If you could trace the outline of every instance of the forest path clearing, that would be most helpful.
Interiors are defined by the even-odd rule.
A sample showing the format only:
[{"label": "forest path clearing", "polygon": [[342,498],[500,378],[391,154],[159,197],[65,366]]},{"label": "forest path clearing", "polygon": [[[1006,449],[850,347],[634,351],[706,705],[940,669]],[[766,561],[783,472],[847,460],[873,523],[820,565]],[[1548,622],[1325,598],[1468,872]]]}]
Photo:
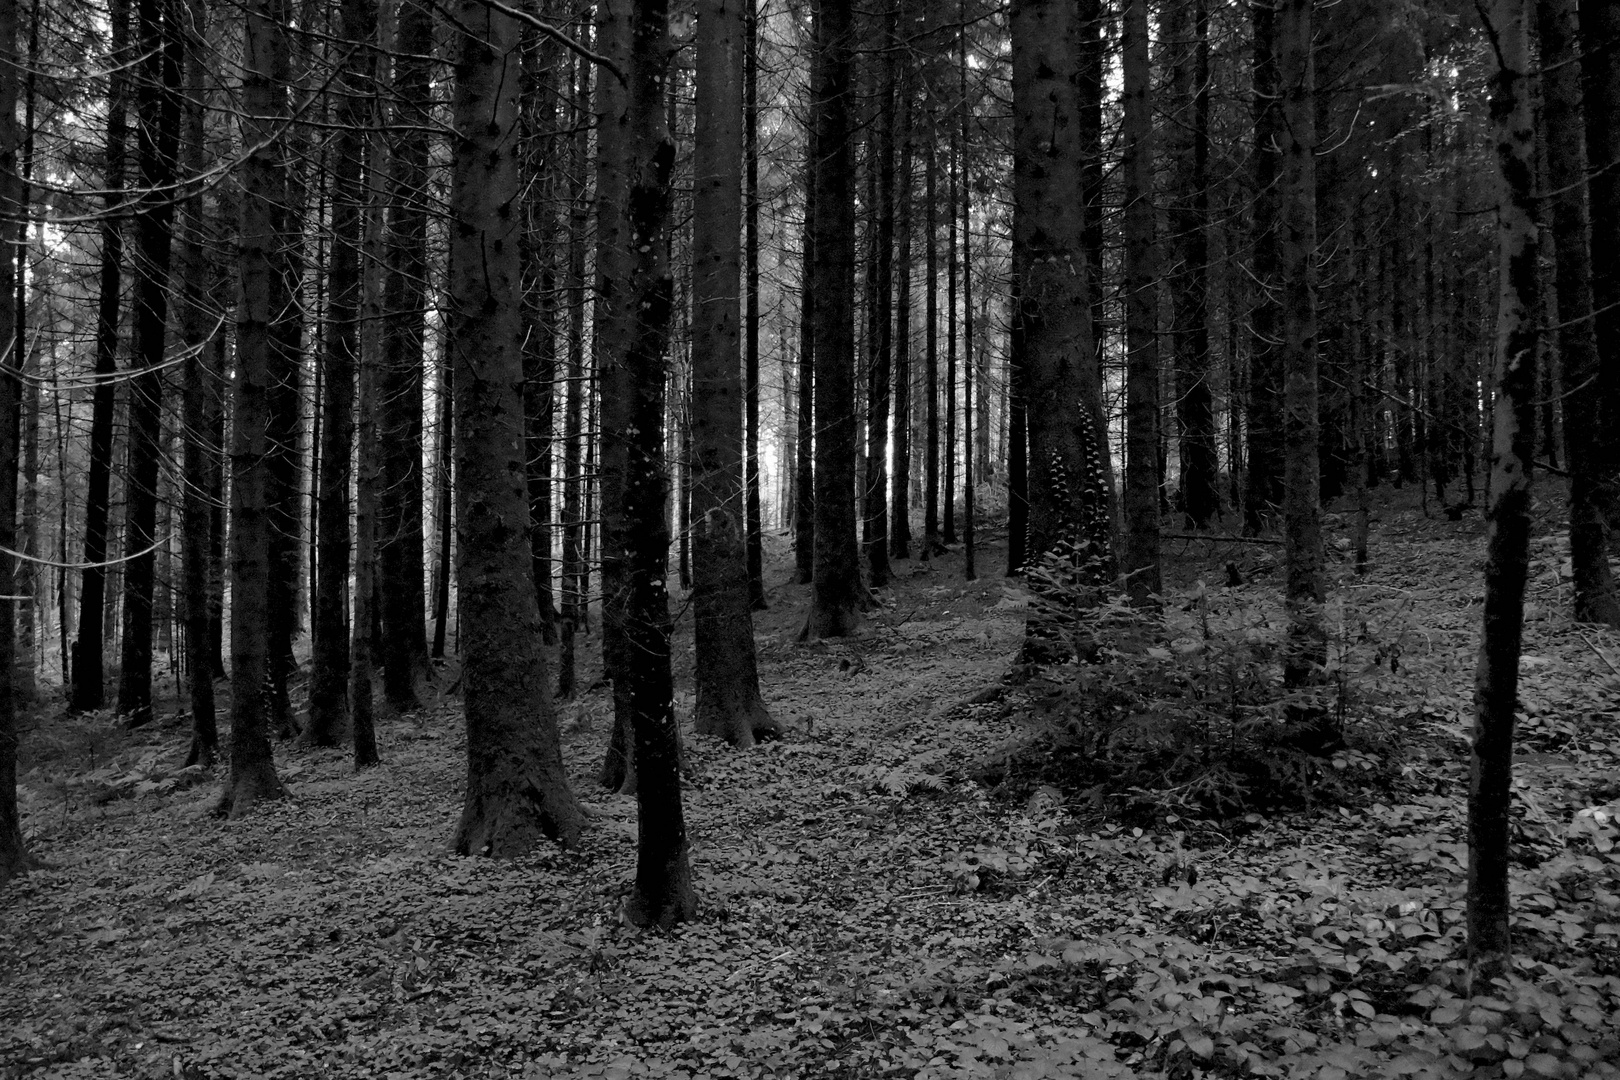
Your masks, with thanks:
[{"label": "forest path clearing", "polygon": [[[381,726],[382,767],[354,776],[344,753],[276,750],[293,797],[231,824],[208,818],[218,778],[187,789],[163,768],[185,754],[184,724],[99,741],[84,724],[34,735],[61,744],[23,776],[27,828],[49,864],[0,899],[0,1076],[975,1077],[1485,1075],[1615,1076],[1620,1053],[1620,860],[1574,830],[1579,808],[1617,759],[1608,641],[1557,615],[1558,541],[1538,540],[1538,617],[1527,640],[1524,846],[1544,860],[1516,880],[1525,986],[1467,1009],[1442,975],[1461,938],[1463,721],[1477,611],[1469,529],[1393,518],[1375,540],[1381,564],[1338,618],[1377,648],[1401,650],[1400,673],[1362,671],[1359,685],[1382,722],[1410,728],[1409,772],[1388,795],[1336,810],[1253,819],[1222,830],[1167,819],[1142,831],[1102,822],[1053,788],[1003,799],[969,777],[1030,735],[1015,711],[963,702],[1002,674],[1022,635],[1021,594],[1000,576],[1000,549],[984,552],[980,582],[961,582],[957,553],[916,574],[910,564],[855,642],[796,645],[804,587],[777,585],[758,625],[764,693],[789,737],[746,753],[691,738],[687,811],[703,917],[669,937],[624,928],[618,908],[634,866],[635,802],[591,787],[606,728],[603,694],[562,710],[570,772],[596,817],[584,848],[500,864],[446,855],[465,765],[457,704]],[[1222,600],[1249,625],[1266,622],[1270,591],[1261,557],[1244,568],[1262,581]],[[677,670],[689,668],[689,628],[676,641]]]}]

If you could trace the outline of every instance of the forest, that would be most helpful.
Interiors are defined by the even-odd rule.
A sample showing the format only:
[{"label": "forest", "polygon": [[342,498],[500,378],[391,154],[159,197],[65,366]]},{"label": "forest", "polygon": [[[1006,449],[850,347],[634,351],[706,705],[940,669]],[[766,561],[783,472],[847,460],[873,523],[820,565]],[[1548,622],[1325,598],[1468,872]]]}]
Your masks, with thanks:
[{"label": "forest", "polygon": [[233,0],[0,0],[0,1043],[0,1077],[1313,1078],[1620,1078],[1620,430],[1620,5],[1596,0],[237,0]]}]

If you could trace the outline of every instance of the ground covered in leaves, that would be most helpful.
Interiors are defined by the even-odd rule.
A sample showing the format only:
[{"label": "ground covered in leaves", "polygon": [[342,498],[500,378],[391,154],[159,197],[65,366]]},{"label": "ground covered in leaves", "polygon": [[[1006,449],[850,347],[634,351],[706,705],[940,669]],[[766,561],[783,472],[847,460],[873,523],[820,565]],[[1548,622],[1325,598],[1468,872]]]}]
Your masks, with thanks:
[{"label": "ground covered in leaves", "polygon": [[[1339,558],[1333,604],[1335,691],[1348,738],[1303,785],[1307,805],[1203,817],[1185,788],[1122,793],[1030,765],[1063,736],[1064,718],[1032,705],[1029,689],[997,690],[1020,641],[1029,596],[1000,576],[1002,549],[981,553],[982,579],[964,583],[959,553],[907,565],[857,641],[805,647],[794,642],[807,598],[780,567],[758,628],[765,693],[788,736],[743,754],[691,737],[687,805],[703,918],[669,936],[631,931],[618,915],[634,863],[634,800],[600,794],[589,782],[608,730],[603,694],[560,707],[571,771],[596,817],[585,846],[503,863],[447,855],[465,765],[455,701],[381,727],[382,766],[355,776],[344,754],[277,749],[292,797],[228,825],[209,817],[220,778],[184,772],[185,720],[128,736],[102,718],[41,717],[25,739],[22,793],[29,841],[48,864],[0,895],[0,1076],[571,1077],[1620,1077],[1619,641],[1568,621],[1567,547],[1550,521],[1536,541],[1516,795],[1516,973],[1510,982],[1461,996],[1466,736],[1481,584],[1479,523],[1434,521],[1399,503],[1383,510],[1365,580]],[[1174,540],[1169,632],[1144,655],[1187,678],[1212,716],[1248,710],[1279,630],[1280,547]],[[1233,673],[1230,690],[1208,671],[1217,651]]]}]

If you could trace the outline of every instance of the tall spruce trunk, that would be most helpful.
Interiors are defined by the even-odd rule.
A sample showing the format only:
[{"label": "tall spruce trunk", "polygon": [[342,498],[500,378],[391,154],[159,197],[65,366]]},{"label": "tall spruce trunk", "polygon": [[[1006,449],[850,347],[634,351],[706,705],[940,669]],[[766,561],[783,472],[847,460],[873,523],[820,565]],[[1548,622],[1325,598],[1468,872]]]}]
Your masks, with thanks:
[{"label": "tall spruce trunk", "polygon": [[814,170],[816,139],[814,113],[812,108],[806,138],[806,165],[800,284],[799,356],[796,393],[796,421],[795,514],[794,523],[796,580],[803,585],[812,582],[814,574],[815,516],[816,491],[815,476],[815,389],[814,370],[816,346],[815,330],[816,320],[812,278],[815,259],[815,222],[817,210]]},{"label": "tall spruce trunk", "polygon": [[1253,277],[1250,350],[1245,423],[1248,435],[1244,492],[1244,532],[1257,535],[1270,522],[1282,500],[1282,385],[1281,354],[1282,312],[1277,297],[1281,291],[1278,182],[1279,146],[1283,135],[1280,104],[1281,87],[1276,54],[1276,8],[1273,0],[1251,3],[1253,34],[1253,116],[1255,148],[1253,190]]},{"label": "tall spruce trunk", "polygon": [[538,607],[531,576],[523,431],[521,286],[519,193],[518,98],[521,60],[518,21],[475,0],[462,0],[457,6],[451,202],[451,345],[456,393],[454,428],[457,486],[458,615],[467,731],[467,778],[462,815],[452,845],[458,853],[504,858],[526,854],[545,837],[572,847],[583,833],[585,818],[567,782],[552,703],[550,681],[538,631]]},{"label": "tall spruce trunk", "polygon": [[814,570],[810,610],[801,637],[807,640],[850,635],[859,625],[864,595],[860,577],[854,494],[857,428],[855,408],[853,326],[855,231],[851,106],[854,95],[854,32],[851,0],[821,0],[816,25],[812,113],[815,125],[813,176],[816,203],[811,289],[814,295],[815,531]]},{"label": "tall spruce trunk", "polygon": [[348,693],[351,660],[347,605],[350,565],[350,489],[353,476],[354,406],[359,352],[362,290],[361,249],[364,238],[366,124],[370,116],[376,23],[376,0],[343,0],[341,37],[357,49],[340,73],[331,215],[332,240],[329,258],[323,366],[321,446],[317,493],[318,544],[308,722],[303,738],[313,746],[337,746],[349,732],[350,720]]},{"label": "tall spruce trunk", "polygon": [[1598,467],[1603,485],[1600,493],[1611,525],[1620,523],[1620,169],[1613,166],[1620,161],[1620,6],[1612,3],[1581,3],[1579,17],[1587,154],[1589,163],[1600,167],[1591,170],[1587,184],[1593,270],[1594,330],[1600,362],[1597,374],[1600,422]]},{"label": "tall spruce trunk", "polygon": [[894,139],[899,1],[888,0],[883,18],[885,40],[889,47],[882,62],[873,152],[876,158],[876,204],[874,208],[870,292],[873,302],[869,317],[870,364],[868,375],[864,522],[866,555],[870,585],[874,590],[888,585],[891,574],[888,517],[888,465],[893,337],[893,269],[895,181]]},{"label": "tall spruce trunk", "polygon": [[663,454],[664,391],[673,287],[666,245],[675,145],[664,115],[665,72],[669,57],[667,0],[635,0],[627,78],[627,226],[633,257],[626,295],[627,350],[621,361],[632,390],[621,508],[626,529],[617,534],[626,595],[623,629],[627,654],[637,658],[622,671],[631,708],[637,776],[638,850],[635,880],[624,911],[632,925],[670,927],[695,916],[697,907],[681,800],[678,727],[673,708],[665,563],[668,549],[667,479]]},{"label": "tall spruce trunk", "polygon": [[924,271],[926,285],[924,307],[924,353],[923,392],[925,398],[923,482],[924,522],[923,559],[930,560],[940,547],[940,403],[938,337],[938,246],[937,197],[938,179],[937,124],[931,87],[925,85],[927,130],[924,146]]},{"label": "tall spruce trunk", "polygon": [[752,624],[747,556],[748,524],[744,475],[744,388],[738,379],[741,362],[741,281],[743,70],[743,4],[752,0],[702,0],[698,22],[692,254],[692,338],[691,451],[687,456],[691,482],[691,536],[695,617],[696,681],[695,727],[698,733],[717,736],[736,746],[752,746],[757,733],[776,730],[760,694]]},{"label": "tall spruce trunk", "polygon": [[269,737],[265,687],[270,661],[270,526],[268,514],[272,360],[276,319],[286,318],[277,281],[277,263],[285,238],[277,227],[285,195],[283,130],[287,111],[286,88],[279,75],[285,71],[287,0],[254,0],[247,9],[244,36],[242,145],[251,148],[243,168],[238,247],[240,294],[237,317],[231,460],[231,667],[232,721],[229,772],[216,812],[234,819],[247,813],[259,800],[278,798],[285,793],[274,768]]},{"label": "tall spruce trunk", "polygon": [[1530,89],[1529,9],[1525,0],[1495,0],[1481,12],[1498,63],[1491,76],[1490,110],[1499,174],[1497,229],[1499,260],[1499,292],[1494,365],[1496,399],[1490,456],[1491,470],[1487,508],[1485,592],[1480,649],[1475,678],[1475,712],[1469,786],[1468,959],[1471,983],[1480,993],[1511,971],[1509,872],[1509,820],[1515,716],[1523,624],[1523,596],[1527,580],[1535,419],[1539,240],[1536,221],[1535,138]]},{"label": "tall spruce trunk", "polygon": [[[186,763],[212,767],[218,752],[218,742],[213,659],[210,655],[210,579],[212,562],[209,501],[210,481],[220,451],[210,424],[210,406],[218,391],[210,361],[210,337],[224,332],[213,324],[209,307],[210,276],[215,268],[206,248],[207,230],[203,196],[199,191],[180,204],[182,216],[180,267],[180,326],[182,341],[190,355],[185,362],[182,402],[184,427],[191,434],[184,440],[184,481],[181,517],[186,674],[192,719],[192,741]],[[181,168],[189,175],[200,173],[205,158],[204,110],[199,89],[207,84],[204,59],[209,21],[203,0],[191,0],[188,6],[189,23],[183,34],[187,86],[194,88],[185,103]]]},{"label": "tall spruce trunk", "polygon": [[1152,76],[1147,0],[1129,0],[1124,16],[1124,170],[1125,192],[1127,351],[1127,449],[1125,507],[1126,524],[1122,566],[1130,602],[1139,607],[1156,607],[1161,589],[1158,448],[1159,442],[1158,257],[1153,196],[1154,146],[1151,93]]},{"label": "tall spruce trunk", "polygon": [[747,560],[751,608],[764,611],[768,606],[763,583],[763,530],[759,448],[760,426],[760,306],[758,136],[758,44],[757,7],[746,2],[744,14],[744,305],[744,376],[746,411],[745,475],[747,530]]},{"label": "tall spruce trunk", "polygon": [[1602,411],[1596,390],[1601,369],[1596,330],[1588,314],[1594,310],[1591,237],[1586,180],[1588,169],[1583,116],[1577,5],[1575,0],[1537,0],[1536,6],[1542,63],[1542,93],[1552,224],[1556,262],[1557,300],[1560,322],[1557,338],[1562,387],[1566,388],[1564,438],[1570,481],[1570,545],[1574,578],[1574,613],[1576,620],[1620,627],[1620,605],[1608,560],[1608,528],[1602,496]]},{"label": "tall spruce trunk", "polygon": [[522,101],[525,147],[525,168],[537,178],[526,187],[523,208],[525,227],[522,239],[524,318],[531,328],[524,342],[524,400],[531,563],[540,615],[542,640],[547,645],[556,645],[558,638],[553,582],[552,524],[555,417],[555,389],[559,319],[556,252],[559,248],[555,200],[563,188],[560,156],[548,152],[558,136],[556,99],[567,69],[557,44],[526,28],[524,50],[524,87]]},{"label": "tall spruce trunk", "polygon": [[[21,831],[17,789],[17,762],[19,738],[15,689],[16,633],[9,600],[0,602],[5,607],[0,612],[0,887],[29,868],[30,860]],[[0,210],[8,219],[22,213],[16,151],[20,140],[16,114],[20,65],[17,47],[17,4],[0,5]],[[21,383],[8,373],[0,375],[0,545],[14,549],[17,512],[17,481],[20,447]],[[0,257],[0,335],[12,331],[9,351],[14,355],[21,344],[15,338],[16,316],[16,260]],[[0,595],[11,597],[16,589],[13,559],[0,559]]]},{"label": "tall spruce trunk", "polygon": [[380,475],[378,516],[379,588],[383,628],[381,664],[385,697],[397,712],[409,712],[420,706],[420,685],[431,671],[426,633],[426,602],[424,576],[423,414],[424,342],[427,267],[426,228],[428,209],[428,132],[433,121],[429,107],[433,43],[433,10],[426,0],[401,0],[398,6],[397,53],[395,60],[389,273],[386,288],[385,357],[378,376]]},{"label": "tall spruce trunk", "polygon": [[[1055,0],[1017,0],[1012,7],[1014,148],[1012,265],[1017,293],[1013,348],[1028,436],[1028,540],[1025,558],[1088,586],[1101,586],[1113,578],[1112,529],[1114,514],[1102,397],[1102,380],[1094,345],[1086,261],[1084,206],[1073,194],[1081,189],[1081,161],[1074,74],[1077,55],[1075,17],[1070,7]],[[1044,605],[1029,618],[1026,657],[1045,659],[1058,635],[1052,607]],[[1048,597],[1061,609],[1081,598],[1079,591],[1061,586]]]},{"label": "tall spruce trunk", "polygon": [[130,381],[129,442],[125,499],[123,620],[118,710],[132,727],[152,720],[153,595],[162,409],[162,365],[167,335],[168,297],[174,201],[167,193],[176,176],[180,112],[181,45],[175,0],[137,0],[138,46],[142,54],[136,100],[138,158],[142,192],[133,211],[136,230],[135,286],[132,305],[134,366],[144,373]]},{"label": "tall spruce trunk", "polygon": [[1285,381],[1283,427],[1286,466],[1284,495],[1286,591],[1289,630],[1284,659],[1285,685],[1298,688],[1319,681],[1326,658],[1326,634],[1322,606],[1326,595],[1320,513],[1319,398],[1315,268],[1316,260],[1315,97],[1312,31],[1314,0],[1281,0],[1278,6],[1277,55],[1283,98],[1281,257],[1283,320],[1281,364]]},{"label": "tall spruce trunk", "polygon": [[911,353],[912,340],[911,319],[913,162],[912,97],[910,80],[903,70],[898,78],[896,119],[899,165],[893,196],[896,216],[895,259],[895,292],[893,368],[891,374],[893,416],[892,433],[892,490],[889,502],[890,523],[889,532],[891,558],[902,559],[910,557],[911,386],[912,376]]},{"label": "tall spruce trunk", "polygon": [[102,708],[104,700],[104,621],[110,512],[110,486],[114,440],[115,383],[108,378],[116,372],[124,235],[121,208],[125,184],[129,81],[126,69],[129,60],[131,0],[111,0],[107,120],[103,182],[106,192],[99,229],[100,265],[94,372],[101,380],[93,392],[84,532],[84,568],[80,595],[79,632],[73,647],[71,707],[78,712]]}]

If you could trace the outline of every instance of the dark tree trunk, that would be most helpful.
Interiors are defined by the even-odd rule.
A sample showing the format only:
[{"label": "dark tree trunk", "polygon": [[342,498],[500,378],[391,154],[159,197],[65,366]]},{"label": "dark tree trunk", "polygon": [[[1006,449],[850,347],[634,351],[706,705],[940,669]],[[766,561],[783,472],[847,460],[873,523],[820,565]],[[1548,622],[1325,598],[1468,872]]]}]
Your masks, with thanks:
[{"label": "dark tree trunk", "polygon": [[[585,383],[584,329],[587,230],[590,210],[584,180],[587,155],[586,133],[582,125],[574,137],[575,167],[570,189],[569,290],[572,305],[564,396],[561,643],[558,697],[571,700],[576,693],[577,675],[576,635],[581,631],[584,613],[583,476],[583,426]],[[582,61],[575,60],[575,119],[580,122],[588,112],[590,97],[590,72]],[[608,204],[598,199],[599,213]],[[604,326],[603,317],[598,314],[598,327]]]},{"label": "dark tree trunk", "polygon": [[1620,519],[1620,166],[1620,70],[1620,6],[1612,3],[1581,3],[1579,16],[1588,162],[1593,166],[1588,183],[1593,274],[1594,328],[1600,362],[1597,377],[1600,421],[1598,467],[1603,485],[1601,493],[1611,524]]},{"label": "dark tree trunk", "polygon": [[[434,578],[433,631],[430,653],[432,659],[442,659],[446,653],[447,627],[449,616],[454,521],[453,510],[453,466],[454,382],[447,363],[442,369],[440,385],[440,418],[438,438],[438,468],[436,502],[438,546]],[[531,325],[525,335],[525,341],[535,333]]]},{"label": "dark tree trunk", "polygon": [[1531,479],[1534,449],[1539,238],[1535,217],[1535,136],[1530,101],[1529,13],[1525,0],[1495,0],[1482,12],[1498,64],[1492,75],[1490,109],[1499,169],[1497,229],[1500,285],[1495,354],[1496,399],[1487,518],[1485,590],[1482,636],[1475,681],[1475,715],[1469,789],[1468,959],[1471,984],[1480,992],[1511,971],[1509,875],[1509,835],[1514,725],[1523,624],[1523,597],[1528,573]]},{"label": "dark tree trunk", "polygon": [[231,460],[231,669],[232,715],[230,771],[216,811],[233,818],[247,814],[258,800],[279,798],[285,793],[274,769],[269,738],[265,685],[270,663],[270,530],[268,500],[272,389],[271,377],[276,319],[287,317],[280,303],[277,262],[286,238],[277,230],[285,195],[283,126],[287,110],[286,87],[278,78],[285,69],[286,0],[254,0],[245,14],[242,143],[251,149],[243,168],[238,251],[241,288],[237,319]]},{"label": "dark tree trunk", "polygon": [[873,149],[877,196],[871,209],[873,224],[869,293],[872,298],[868,327],[870,364],[868,373],[865,494],[864,506],[865,542],[870,587],[876,589],[887,586],[891,575],[888,518],[888,459],[893,338],[893,269],[895,180],[894,137],[899,0],[889,0],[883,14],[885,39],[889,47],[883,60]]},{"label": "dark tree trunk", "polygon": [[1134,606],[1156,608],[1161,587],[1158,448],[1159,440],[1158,263],[1153,196],[1154,144],[1151,93],[1152,76],[1147,0],[1129,0],[1124,15],[1124,150],[1127,342],[1127,452],[1125,502],[1125,540],[1122,563],[1127,591]]},{"label": "dark tree trunk", "polygon": [[565,188],[561,178],[566,174],[549,151],[555,141],[558,116],[555,101],[566,71],[557,44],[525,29],[523,110],[525,167],[536,179],[526,187],[522,257],[524,317],[531,329],[523,342],[527,483],[530,511],[530,549],[543,644],[556,645],[558,636],[553,584],[552,526],[553,451],[558,320],[556,251],[559,246],[554,201]]},{"label": "dark tree trunk", "polygon": [[[967,163],[973,110],[968,97],[967,70],[967,35],[964,29],[959,38],[959,74],[962,105],[961,146],[963,157],[961,188],[964,341],[963,460],[963,510],[962,535],[964,550],[964,578],[971,581],[977,578],[975,542],[975,395],[976,352],[973,283],[973,244],[972,184]],[[959,16],[966,22],[966,0],[959,0]]]},{"label": "dark tree trunk", "polygon": [[1600,396],[1589,389],[1599,377],[1600,361],[1594,324],[1587,316],[1593,309],[1593,282],[1586,180],[1588,171],[1580,85],[1578,15],[1576,0],[1537,0],[1537,20],[1541,47],[1543,110],[1547,155],[1560,327],[1557,337],[1562,386],[1566,388],[1564,438],[1570,475],[1570,544],[1574,577],[1574,613],[1576,620],[1620,627],[1620,605],[1608,561],[1608,531],[1602,498]]},{"label": "dark tree trunk", "polygon": [[1282,368],[1285,379],[1284,411],[1286,603],[1290,628],[1283,666],[1286,686],[1297,687],[1318,682],[1326,659],[1326,632],[1321,608],[1326,596],[1320,513],[1319,408],[1315,266],[1316,262],[1315,93],[1312,48],[1313,0],[1281,0],[1277,14],[1278,67],[1283,95],[1281,262],[1283,307]]},{"label": "dark tree trunk", "polygon": [[347,623],[350,546],[350,491],[353,458],[355,383],[360,346],[361,254],[365,200],[365,127],[371,116],[373,54],[370,47],[376,30],[376,0],[344,0],[341,37],[359,47],[340,74],[334,178],[323,369],[321,446],[318,482],[318,543],[308,724],[303,738],[313,746],[338,746],[349,732],[350,635]]},{"label": "dark tree trunk", "polygon": [[958,347],[957,268],[958,261],[956,208],[959,177],[959,161],[962,149],[958,139],[956,126],[952,123],[948,153],[947,186],[946,289],[946,359],[944,385],[943,443],[940,485],[941,511],[941,541],[948,546],[957,542],[955,514],[956,408],[956,382]]},{"label": "dark tree trunk", "polygon": [[1280,85],[1276,55],[1276,10],[1272,2],[1251,3],[1253,27],[1253,112],[1255,151],[1253,223],[1253,291],[1246,425],[1248,437],[1244,491],[1244,532],[1256,535],[1265,528],[1282,499],[1282,382],[1280,342],[1282,313],[1276,297],[1280,293],[1278,218],[1280,203],[1278,192],[1279,147],[1281,138]]},{"label": "dark tree trunk", "polygon": [[815,259],[817,196],[814,174],[816,125],[813,108],[806,138],[807,157],[800,285],[799,363],[797,374],[797,453],[795,475],[795,560],[797,581],[802,584],[813,582],[816,518],[815,448],[818,441],[815,432],[815,389],[816,315],[812,280]]},{"label": "dark tree trunk", "polygon": [[816,26],[815,70],[812,114],[815,122],[813,177],[816,204],[811,289],[814,295],[815,383],[815,556],[811,607],[802,635],[805,640],[851,635],[859,624],[863,599],[855,518],[854,471],[857,431],[854,396],[854,348],[852,314],[854,294],[855,232],[851,106],[854,88],[854,32],[850,0],[821,0]]},{"label": "dark tree trunk", "polygon": [[[0,611],[0,887],[27,870],[31,862],[22,837],[17,792],[17,760],[19,739],[15,687],[16,633],[9,602]],[[20,64],[17,46],[17,4],[0,5],[0,211],[8,220],[22,213],[16,151],[20,140],[16,116]],[[15,376],[0,377],[0,545],[14,549],[17,512],[21,386]],[[10,257],[0,259],[0,328],[16,328],[16,262]],[[0,595],[11,596],[16,589],[13,559],[0,559]]]},{"label": "dark tree trunk", "polygon": [[1209,22],[1207,0],[1196,0],[1190,11],[1178,4],[1167,9],[1167,17],[1190,14],[1192,19],[1167,23],[1167,37],[1176,43],[1174,102],[1183,111],[1174,155],[1179,176],[1170,232],[1175,239],[1174,266],[1169,276],[1173,283],[1175,362],[1181,489],[1187,525],[1196,529],[1207,528],[1220,509],[1214,402],[1210,382],[1210,354],[1207,223],[1209,218],[1210,96]]},{"label": "dark tree trunk", "polygon": [[429,108],[433,26],[432,7],[424,0],[400,0],[394,78],[394,142],[392,158],[389,270],[385,297],[384,360],[378,374],[380,475],[378,533],[381,615],[384,628],[382,662],[384,695],[396,712],[410,712],[421,706],[420,685],[430,672],[426,625],[423,540],[423,404],[428,158],[428,132],[433,121]]},{"label": "dark tree trunk", "polygon": [[138,159],[143,193],[133,211],[136,229],[136,276],[132,306],[134,366],[147,373],[130,381],[129,448],[124,539],[124,582],[120,680],[117,709],[133,727],[152,720],[152,627],[158,473],[162,422],[162,379],[156,370],[163,361],[166,339],[174,201],[166,194],[176,175],[180,111],[181,43],[173,0],[138,0],[138,45],[142,55],[136,101]]},{"label": "dark tree trunk", "polygon": [[744,348],[746,411],[745,477],[747,526],[747,561],[751,609],[766,610],[768,606],[763,583],[763,528],[760,483],[759,437],[760,433],[760,300],[758,144],[758,31],[756,6],[748,3],[743,16],[745,37],[744,52]]},{"label": "dark tree trunk", "polygon": [[938,131],[931,87],[923,91],[928,95],[927,126],[924,153],[924,270],[926,285],[924,307],[924,368],[923,391],[926,399],[925,418],[923,478],[924,492],[924,537],[922,559],[932,559],[939,549],[940,443],[938,336],[938,254],[937,192],[938,156],[936,145]]},{"label": "dark tree trunk", "polygon": [[[696,915],[696,902],[681,801],[678,728],[673,708],[670,663],[670,620],[665,582],[668,544],[663,436],[665,358],[674,288],[664,238],[670,206],[675,147],[664,117],[664,75],[668,58],[667,0],[635,0],[627,77],[628,225],[634,260],[626,294],[627,349],[622,361],[632,389],[622,506],[625,530],[618,534],[627,595],[623,629],[627,654],[637,657],[620,675],[628,684],[636,760],[639,835],[636,879],[624,911],[632,925],[668,927]],[[739,178],[733,169],[728,181],[733,186]],[[731,279],[733,298],[737,282],[734,272]]]},{"label": "dark tree trunk", "polygon": [[124,236],[121,210],[126,165],[128,78],[125,69],[130,38],[130,0],[112,0],[107,123],[103,182],[106,190],[100,232],[101,257],[94,371],[101,379],[93,393],[85,520],[84,569],[81,587],[78,636],[73,649],[71,707],[78,712],[102,708],[104,700],[104,617],[106,594],[110,491],[114,433],[115,384],[107,378],[116,372]]},{"label": "dark tree trunk", "polygon": [[[1013,273],[1018,291],[1013,344],[1028,428],[1028,560],[1047,560],[1076,570],[1089,585],[1112,581],[1112,493],[1102,402],[1102,383],[1092,336],[1091,307],[1085,263],[1084,206],[1073,194],[1080,189],[1081,167],[1074,82],[1076,32],[1073,10],[1055,0],[1017,0],[1012,9],[1014,120],[1014,188]],[[1027,654],[1036,659],[1054,630],[1047,612],[1038,611],[1030,618]],[[1063,604],[1077,598],[1072,593],[1052,598]]]},{"label": "dark tree trunk", "polygon": [[738,378],[741,358],[739,284],[741,279],[743,71],[743,0],[703,0],[698,21],[692,253],[691,452],[686,456],[691,479],[696,665],[695,731],[744,747],[753,745],[757,733],[776,730],[760,694],[748,590],[746,493],[744,487],[744,389]]},{"label": "dark tree trunk", "polygon": [[912,335],[911,314],[913,158],[912,105],[910,80],[902,74],[899,79],[896,124],[899,160],[898,175],[893,197],[896,217],[895,332],[891,384],[893,388],[893,437],[892,492],[889,503],[890,523],[890,554],[893,559],[909,559],[911,542],[910,517],[911,427],[910,389],[912,380],[911,357]]},{"label": "dark tree trunk", "polygon": [[[214,439],[209,413],[218,391],[210,362],[209,337],[224,332],[212,324],[208,303],[209,280],[213,267],[208,253],[203,198],[199,193],[182,202],[180,321],[182,340],[191,355],[184,366],[183,423],[190,436],[184,440],[184,491],[181,516],[186,673],[192,717],[192,741],[186,764],[213,767],[218,751],[213,659],[210,653],[210,582],[212,566],[209,495],[220,449]],[[200,93],[207,77],[204,62],[208,26],[207,9],[200,0],[192,0],[188,10],[191,20],[183,34],[187,85],[195,89],[185,102],[182,165],[188,175],[201,172],[205,155],[204,113]]]},{"label": "dark tree trunk", "polygon": [[458,37],[453,112],[455,135],[451,205],[451,303],[457,492],[459,625],[467,731],[468,770],[464,806],[452,845],[457,852],[503,858],[526,854],[543,836],[573,846],[586,823],[565,776],[538,627],[538,607],[531,577],[523,432],[520,216],[512,212],[520,193],[518,140],[519,36],[517,19],[492,10],[479,0],[463,0],[456,6]]}]

